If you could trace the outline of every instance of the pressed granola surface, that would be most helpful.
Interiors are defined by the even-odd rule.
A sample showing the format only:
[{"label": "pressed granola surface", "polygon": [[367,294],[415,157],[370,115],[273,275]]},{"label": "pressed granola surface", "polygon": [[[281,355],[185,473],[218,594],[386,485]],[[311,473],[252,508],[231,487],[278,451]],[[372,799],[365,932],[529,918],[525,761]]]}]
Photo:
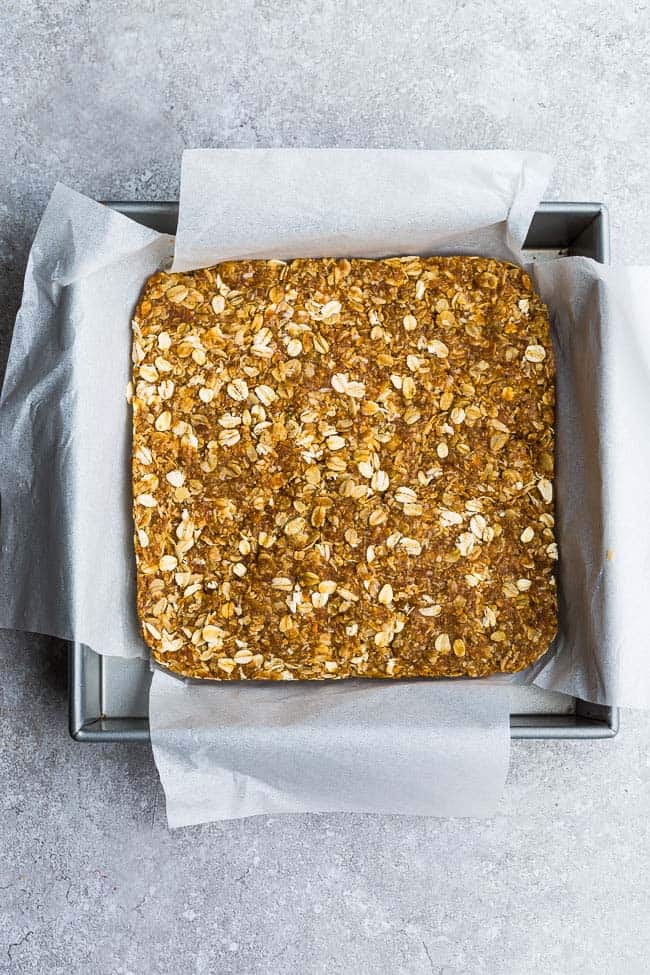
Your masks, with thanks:
[{"label": "pressed granola surface", "polygon": [[133,482],[138,611],[145,639],[159,664],[187,676],[217,679],[476,676],[521,670],[545,652],[556,630],[553,516],[553,365],[547,312],[522,269],[485,258],[405,258],[374,260],[233,261],[189,274],[158,273],[147,281],[133,321]]}]

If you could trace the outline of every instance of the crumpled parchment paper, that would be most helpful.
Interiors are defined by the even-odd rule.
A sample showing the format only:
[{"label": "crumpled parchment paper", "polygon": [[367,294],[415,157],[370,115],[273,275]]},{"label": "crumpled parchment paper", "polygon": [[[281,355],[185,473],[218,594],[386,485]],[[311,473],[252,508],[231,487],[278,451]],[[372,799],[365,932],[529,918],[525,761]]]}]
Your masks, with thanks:
[{"label": "crumpled parchment paper", "polygon": [[[136,620],[130,508],[130,417],[125,391],[129,376],[130,316],[145,278],[170,258],[173,241],[58,185],[44,216],[32,249],[0,407],[0,626],[43,632],[84,643],[99,652],[126,656],[146,653]],[[411,812],[484,814],[496,807],[507,768],[508,708],[506,691],[497,684],[357,682],[273,687],[186,684],[157,671],[151,697],[152,740],[174,824],[272,811],[340,808]],[[603,703],[648,706],[650,681],[642,614],[650,567],[650,548],[640,515],[650,459],[644,431],[650,369],[645,309],[650,292],[650,274],[647,269],[607,270],[586,259],[563,259],[534,268],[536,284],[552,313],[558,370],[557,500],[560,549],[561,626],[556,648],[531,675],[537,684]],[[414,253],[480,253],[515,260],[550,171],[549,158],[533,153],[444,153],[329,150],[197,151],[185,153],[175,267],[188,269],[228,257]],[[404,786],[402,757],[417,773],[411,788]],[[336,737],[336,714],[340,754],[328,753],[327,738]],[[468,797],[467,782],[480,786]]]}]

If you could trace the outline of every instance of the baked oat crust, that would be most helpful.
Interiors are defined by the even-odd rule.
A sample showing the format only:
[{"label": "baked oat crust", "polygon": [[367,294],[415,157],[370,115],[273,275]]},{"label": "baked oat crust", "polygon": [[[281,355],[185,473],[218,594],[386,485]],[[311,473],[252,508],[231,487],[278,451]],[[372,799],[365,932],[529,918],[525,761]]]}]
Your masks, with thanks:
[{"label": "baked oat crust", "polygon": [[138,611],[145,639],[158,663],[188,677],[225,679],[288,679],[476,676],[521,670],[545,652],[556,630],[552,478],[554,403],[553,363],[547,312],[521,268],[487,259],[407,257],[373,261],[324,259],[229,262],[189,274],[158,273],[147,281],[133,321],[133,483]]}]

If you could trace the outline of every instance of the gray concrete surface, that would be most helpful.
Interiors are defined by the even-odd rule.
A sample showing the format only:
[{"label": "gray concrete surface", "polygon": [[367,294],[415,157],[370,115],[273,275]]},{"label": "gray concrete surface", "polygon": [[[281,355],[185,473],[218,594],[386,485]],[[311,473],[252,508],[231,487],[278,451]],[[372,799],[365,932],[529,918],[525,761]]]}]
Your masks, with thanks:
[{"label": "gray concrete surface", "polygon": [[[569,972],[636,975],[650,970],[650,715],[625,713],[619,738],[609,743],[516,743],[501,813],[491,821],[450,821],[338,815],[268,818],[168,832],[156,771],[147,747],[81,746],[67,739],[64,647],[44,638],[1,635],[0,971],[23,973],[135,973],[411,975],[552,975]],[[96,198],[168,199],[176,196],[182,147],[300,145],[536,148],[554,152],[558,164],[548,198],[605,200],[611,208],[615,261],[649,264],[649,13],[647,3],[598,0],[532,0],[528,3],[410,0],[401,5],[355,0],[169,2],[112,0],[5,0],[0,9],[3,69],[0,94],[3,151],[0,157],[0,367],[4,364],[28,248],[41,211],[57,178]]]}]

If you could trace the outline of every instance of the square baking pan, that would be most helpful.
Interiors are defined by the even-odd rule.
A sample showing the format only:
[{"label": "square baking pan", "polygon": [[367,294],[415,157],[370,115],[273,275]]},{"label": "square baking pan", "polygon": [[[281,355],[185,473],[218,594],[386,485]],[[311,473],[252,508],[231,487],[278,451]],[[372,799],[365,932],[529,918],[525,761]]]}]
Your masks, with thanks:
[{"label": "square baking pan", "polygon": [[[82,742],[123,741],[145,741],[149,740],[148,697],[151,674],[148,660],[104,657],[80,644],[72,644],[69,653],[69,724],[71,737]],[[614,737],[618,730],[618,709],[589,703],[573,697],[543,690],[530,685],[511,685],[511,737],[515,739],[590,739]],[[541,261],[560,256],[580,255],[592,258],[602,263],[609,263],[609,226],[606,208],[602,204],[549,202],[540,204],[533,218],[525,244],[525,255],[529,261]],[[111,202],[107,205],[144,225],[163,233],[174,234],[177,226],[178,204],[174,202]]]}]

